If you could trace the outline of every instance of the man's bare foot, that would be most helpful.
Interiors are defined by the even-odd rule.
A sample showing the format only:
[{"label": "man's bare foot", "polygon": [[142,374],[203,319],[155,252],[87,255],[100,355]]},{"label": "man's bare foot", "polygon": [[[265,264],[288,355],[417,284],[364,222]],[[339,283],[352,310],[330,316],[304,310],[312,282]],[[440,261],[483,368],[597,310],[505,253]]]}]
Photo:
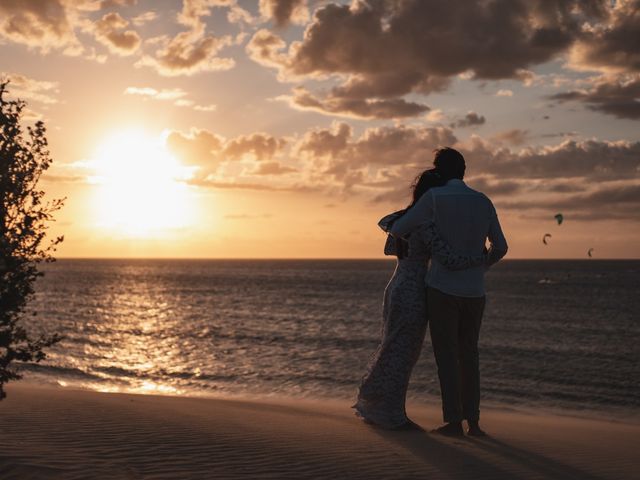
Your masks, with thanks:
[{"label": "man's bare foot", "polygon": [[433,433],[437,433],[445,436],[454,437],[463,437],[464,434],[461,422],[451,422],[444,425],[436,429],[432,430]]},{"label": "man's bare foot", "polygon": [[468,426],[467,435],[472,436],[478,437],[482,437],[487,435],[480,427],[478,422],[476,421],[468,421]]}]

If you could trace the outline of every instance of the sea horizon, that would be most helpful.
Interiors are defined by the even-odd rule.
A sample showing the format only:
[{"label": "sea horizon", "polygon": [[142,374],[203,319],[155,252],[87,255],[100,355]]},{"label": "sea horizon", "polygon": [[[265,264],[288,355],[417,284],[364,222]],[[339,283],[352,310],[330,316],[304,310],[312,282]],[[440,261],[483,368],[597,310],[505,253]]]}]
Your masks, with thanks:
[{"label": "sea horizon", "polygon": [[[54,262],[62,260],[236,260],[240,261],[259,260],[275,261],[280,260],[298,260],[302,261],[307,260],[345,261],[382,260],[392,262],[396,262],[396,258],[387,256],[367,257],[168,257],[154,256],[146,257],[138,256],[134,257],[98,256],[91,257],[87,256],[57,256]],[[500,260],[500,263],[515,261],[538,261],[543,262],[547,261],[551,262],[556,261],[584,261],[588,262],[607,261],[639,261],[640,257],[628,257],[623,258],[613,257],[589,258],[575,257],[550,258],[522,257],[520,258],[504,258]]]}]

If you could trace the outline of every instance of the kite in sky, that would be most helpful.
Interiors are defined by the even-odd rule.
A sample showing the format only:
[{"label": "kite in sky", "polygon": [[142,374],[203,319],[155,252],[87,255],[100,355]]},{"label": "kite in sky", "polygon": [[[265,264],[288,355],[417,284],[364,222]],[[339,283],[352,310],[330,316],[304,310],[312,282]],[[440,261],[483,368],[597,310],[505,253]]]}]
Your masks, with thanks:
[{"label": "kite in sky", "polygon": [[560,212],[553,217],[557,220],[558,225],[560,225],[562,224],[564,219],[562,214]]},{"label": "kite in sky", "polygon": [[552,237],[552,235],[548,233],[546,233],[543,237],[542,242],[546,245],[548,244],[547,239]]},{"label": "kite in sky", "polygon": [[592,254],[594,250],[594,248],[590,248],[588,251],[588,257],[591,258],[592,258],[593,255]]}]

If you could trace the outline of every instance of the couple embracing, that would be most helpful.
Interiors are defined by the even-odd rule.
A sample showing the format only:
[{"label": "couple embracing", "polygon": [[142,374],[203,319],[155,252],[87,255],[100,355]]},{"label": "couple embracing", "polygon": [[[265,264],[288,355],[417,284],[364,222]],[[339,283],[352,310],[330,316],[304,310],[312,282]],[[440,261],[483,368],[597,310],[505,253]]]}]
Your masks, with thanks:
[{"label": "couple embracing", "polygon": [[[462,154],[450,147],[435,150],[434,167],[420,174],[414,183],[412,201],[406,209],[384,217],[379,224],[388,235],[384,253],[398,256],[396,269],[385,291],[383,307],[382,339],[362,380],[355,406],[356,414],[367,422],[388,429],[421,429],[406,416],[405,400],[411,372],[419,357],[428,325],[436,361],[441,392],[444,425],[433,431],[448,436],[464,436],[462,421],[467,420],[467,435],[485,435],[479,425],[479,411],[480,394],[478,340],[485,303],[484,275],[488,268],[500,260],[507,252],[507,245],[492,202],[485,195],[470,188],[463,181],[466,165]],[[488,238],[489,248],[484,247]]]}]

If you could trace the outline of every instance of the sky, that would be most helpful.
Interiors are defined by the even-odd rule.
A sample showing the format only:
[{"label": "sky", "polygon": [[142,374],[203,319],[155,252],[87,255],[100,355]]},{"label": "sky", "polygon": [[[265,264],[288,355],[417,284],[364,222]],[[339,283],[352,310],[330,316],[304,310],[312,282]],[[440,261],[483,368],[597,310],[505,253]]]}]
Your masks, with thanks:
[{"label": "sky", "polygon": [[[465,182],[493,200],[510,247],[508,258],[586,258],[591,247],[594,258],[640,258],[640,0],[370,0],[348,1],[280,0],[0,0],[0,77],[9,80],[10,97],[26,100],[25,123],[44,120],[54,162],[41,183],[49,198],[67,198],[49,233],[65,235],[58,257],[283,258],[381,258],[385,237],[376,222],[383,216],[408,205],[412,180],[432,163],[434,148],[449,146],[462,151],[467,163]],[[561,226],[553,217],[559,212],[565,216]],[[547,246],[541,239],[551,233]]]}]

